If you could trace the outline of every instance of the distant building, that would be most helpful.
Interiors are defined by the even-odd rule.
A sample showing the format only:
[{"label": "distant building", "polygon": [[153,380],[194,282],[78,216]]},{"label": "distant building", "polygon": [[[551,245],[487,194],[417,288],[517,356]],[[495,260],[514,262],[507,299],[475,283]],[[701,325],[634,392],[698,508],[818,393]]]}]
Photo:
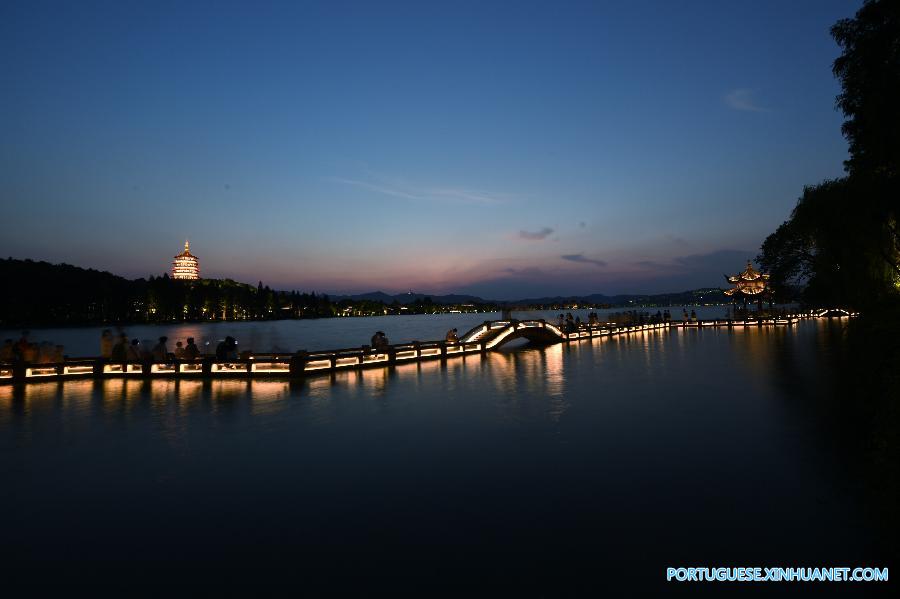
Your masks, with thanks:
[{"label": "distant building", "polygon": [[752,263],[748,260],[746,269],[737,275],[729,276],[726,275],[726,279],[733,287],[724,291],[725,295],[733,299],[740,298],[746,303],[747,299],[754,299],[758,301],[761,307],[763,297],[770,299],[769,275],[760,272],[753,268]]},{"label": "distant building", "polygon": [[184,251],[180,254],[175,256],[172,265],[172,278],[184,280],[196,280],[200,279],[199,261],[197,257],[190,252],[189,242],[185,241]]}]

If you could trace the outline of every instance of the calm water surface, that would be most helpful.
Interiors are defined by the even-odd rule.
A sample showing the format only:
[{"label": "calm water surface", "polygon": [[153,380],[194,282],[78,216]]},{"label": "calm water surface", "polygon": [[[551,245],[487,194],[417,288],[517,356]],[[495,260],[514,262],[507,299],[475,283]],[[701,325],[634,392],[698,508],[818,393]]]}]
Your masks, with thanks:
[{"label": "calm water surface", "polygon": [[[217,343],[229,334],[238,340],[240,350],[249,349],[258,352],[293,352],[301,348],[310,351],[356,347],[369,343],[373,333],[379,330],[384,331],[392,343],[441,340],[449,329],[456,327],[460,335],[487,320],[500,319],[500,313],[479,313],[311,319],[296,320],[174,324],[128,326],[123,328],[131,339],[150,340],[154,345],[159,336],[169,337],[169,350],[173,350],[176,341],[192,337],[212,354]],[[97,356],[100,352],[100,335],[105,326],[33,329],[29,332],[32,341],[48,341],[64,345],[66,354],[73,357]],[[690,307],[686,311],[695,310],[700,318],[723,317],[728,308],[724,306]],[[547,311],[514,312],[517,319],[542,318],[555,322],[559,313]],[[22,331],[18,329],[0,329],[0,339],[18,339]],[[571,310],[572,314],[586,321],[590,310]],[[674,319],[680,319],[683,307],[670,308]],[[595,311],[602,316],[622,309]],[[655,309],[640,309],[655,314]]]},{"label": "calm water surface", "polygon": [[75,381],[0,388],[0,508],[4,515],[1,570],[7,583],[208,594],[223,591],[263,592],[275,586],[300,594],[310,591],[535,595],[592,594],[628,583],[633,590],[662,591],[666,565],[884,565],[885,532],[866,508],[869,484],[850,443],[843,443],[832,407],[842,324],[834,322],[805,322],[793,329],[655,331],[543,348],[522,347],[484,356],[311,378],[299,384],[277,381]]}]

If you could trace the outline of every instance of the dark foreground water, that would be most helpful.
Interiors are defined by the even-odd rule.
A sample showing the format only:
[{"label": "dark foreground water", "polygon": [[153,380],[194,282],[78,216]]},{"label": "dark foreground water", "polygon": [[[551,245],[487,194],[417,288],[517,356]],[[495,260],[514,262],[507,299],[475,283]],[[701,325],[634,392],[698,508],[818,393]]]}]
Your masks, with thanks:
[{"label": "dark foreground water", "polygon": [[[794,329],[661,331],[545,348],[519,348],[486,356],[313,378],[297,384],[275,381],[85,381],[0,388],[0,568],[7,589],[22,584],[33,591],[49,585],[65,591],[179,594],[265,593],[279,588],[284,594],[594,596],[604,590],[625,589],[619,596],[674,590],[664,582],[665,566],[884,566],[895,539],[871,508],[872,471],[864,468],[834,409],[841,323],[803,323]],[[856,595],[873,590],[871,584],[841,590]]]}]

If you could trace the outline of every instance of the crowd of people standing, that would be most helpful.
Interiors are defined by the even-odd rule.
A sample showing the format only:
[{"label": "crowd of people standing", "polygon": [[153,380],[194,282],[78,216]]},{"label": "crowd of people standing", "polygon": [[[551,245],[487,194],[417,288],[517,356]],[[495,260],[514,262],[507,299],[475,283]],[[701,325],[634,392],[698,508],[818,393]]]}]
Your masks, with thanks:
[{"label": "crowd of people standing", "polygon": [[65,359],[63,345],[55,344],[51,341],[31,342],[29,331],[23,331],[18,340],[6,339],[0,349],[0,362],[20,362],[41,364],[60,363]]},{"label": "crowd of people standing", "polygon": [[[177,341],[172,351],[169,351],[168,336],[160,336],[155,344],[149,340],[129,339],[126,333],[121,330],[116,336],[108,328],[101,333],[100,344],[100,353],[101,357],[112,362],[170,362],[176,360],[192,361],[204,356],[193,337],[187,337],[185,342]],[[218,360],[237,359],[237,341],[229,335],[217,345],[215,355]]]},{"label": "crowd of people standing", "polygon": [[[673,313],[668,309],[658,310],[654,313],[634,310],[605,314],[603,323],[614,324],[618,326],[628,326],[652,324],[661,324],[671,322]],[[566,316],[560,313],[557,318],[557,325],[564,333],[571,333],[580,329],[583,323],[580,317],[567,312]],[[695,310],[689,311],[682,309],[682,322],[697,322],[698,318]],[[588,314],[587,325],[594,326],[601,324],[599,316],[595,311]]]},{"label": "crowd of people standing", "polygon": [[[185,341],[177,341],[171,351],[168,344],[169,340],[167,336],[160,336],[155,343],[149,340],[130,339],[124,330],[120,330],[116,335],[109,329],[103,329],[100,338],[100,357],[111,362],[149,362],[164,363],[176,360],[189,361],[196,360],[205,356],[193,337],[187,337]],[[19,340],[6,339],[0,347],[0,363],[52,364],[65,362],[64,346],[55,344],[50,341],[32,342],[29,331],[23,331]],[[247,355],[238,355],[237,342],[234,337],[228,336],[217,344],[214,355],[219,360],[236,360]]]}]

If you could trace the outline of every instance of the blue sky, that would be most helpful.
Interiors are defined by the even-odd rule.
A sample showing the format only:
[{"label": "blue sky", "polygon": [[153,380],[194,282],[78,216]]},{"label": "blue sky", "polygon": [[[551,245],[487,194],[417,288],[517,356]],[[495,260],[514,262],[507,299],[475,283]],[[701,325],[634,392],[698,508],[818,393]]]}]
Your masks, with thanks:
[{"label": "blue sky", "polygon": [[804,185],[841,175],[846,150],[833,100],[839,89],[829,70],[838,51],[827,30],[836,19],[853,15],[860,2],[799,1],[795,2],[577,3],[572,2],[328,3],[4,3],[0,9],[0,186],[3,214],[0,255],[62,261],[132,277],[163,273],[187,237],[201,260],[203,274],[299,290],[469,292],[497,298],[560,294],[672,291],[722,283],[721,273],[739,270],[790,212]]}]

